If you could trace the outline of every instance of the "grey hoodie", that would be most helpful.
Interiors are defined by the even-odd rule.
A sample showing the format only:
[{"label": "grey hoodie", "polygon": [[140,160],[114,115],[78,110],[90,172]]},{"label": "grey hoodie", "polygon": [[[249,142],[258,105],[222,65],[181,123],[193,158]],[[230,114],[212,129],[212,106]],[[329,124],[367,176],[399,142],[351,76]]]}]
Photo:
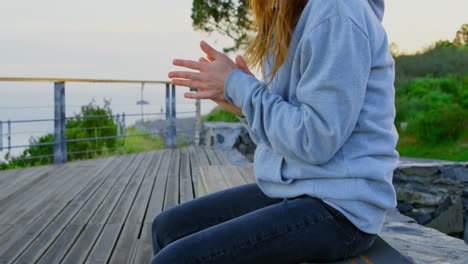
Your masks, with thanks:
[{"label": "grey hoodie", "polygon": [[[395,113],[394,100],[394,61],[389,52],[387,38],[381,23],[384,7],[384,0],[309,0],[296,27],[290,44],[289,55],[269,85],[237,69],[232,72],[225,83],[225,97],[241,108],[252,137],[257,144],[254,160],[254,171],[258,185],[267,196],[279,198],[289,198],[305,194],[321,199],[341,212],[362,231],[374,234],[380,232],[384,221],[386,210],[396,206],[396,195],[392,183],[393,171],[398,165],[399,154],[395,149],[398,137],[394,124]],[[271,70],[269,60],[265,60],[264,75],[268,77]]]}]

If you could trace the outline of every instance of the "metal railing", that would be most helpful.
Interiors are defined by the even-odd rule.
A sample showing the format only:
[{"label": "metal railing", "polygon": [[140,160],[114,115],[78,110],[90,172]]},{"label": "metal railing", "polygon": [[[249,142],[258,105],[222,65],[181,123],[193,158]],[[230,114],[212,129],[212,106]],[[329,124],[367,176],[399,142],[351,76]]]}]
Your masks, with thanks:
[{"label": "metal railing", "polygon": [[[165,148],[172,148],[176,147],[177,141],[177,132],[176,122],[177,118],[176,103],[176,87],[169,82],[165,81],[137,80],[117,80],[95,79],[57,78],[32,78],[0,77],[0,82],[49,82],[54,83],[54,119],[9,120],[5,121],[0,120],[0,151],[7,150],[9,154],[12,149],[21,149],[42,146],[53,146],[53,154],[27,157],[23,159],[32,159],[53,158],[53,163],[58,164],[63,163],[67,161],[69,156],[86,153],[98,152],[97,148],[71,152],[67,150],[69,144],[88,141],[95,141],[97,146],[99,141],[118,139],[133,137],[158,135],[164,137]],[[114,128],[114,126],[108,126],[80,128],[84,130],[94,130],[96,136],[85,138],[67,138],[67,121],[77,117],[66,117],[65,111],[66,107],[65,100],[65,93],[66,83],[81,83],[140,84],[143,92],[143,87],[147,84],[165,85],[166,98],[165,99],[165,112],[161,113],[143,113],[143,99],[141,113],[137,114],[124,114],[97,116],[79,116],[84,119],[91,118],[112,118],[116,126],[116,131],[115,136],[98,136],[98,130]],[[53,142],[40,143],[24,145],[12,145],[12,126],[16,124],[29,123],[37,123],[40,122],[54,122]],[[134,135],[128,135],[126,127],[126,118],[132,116],[141,116],[142,118],[146,116],[165,116],[165,132],[162,136],[160,131],[151,131]],[[191,113],[195,114],[195,124],[193,129],[194,137],[194,144],[198,144],[200,139],[201,117],[201,105],[200,100],[196,100],[195,105],[196,111],[191,111],[181,112],[178,114],[186,114]],[[191,91],[197,91],[194,87]],[[3,138],[7,138],[5,144]],[[107,151],[112,151],[112,149],[107,149]]]}]

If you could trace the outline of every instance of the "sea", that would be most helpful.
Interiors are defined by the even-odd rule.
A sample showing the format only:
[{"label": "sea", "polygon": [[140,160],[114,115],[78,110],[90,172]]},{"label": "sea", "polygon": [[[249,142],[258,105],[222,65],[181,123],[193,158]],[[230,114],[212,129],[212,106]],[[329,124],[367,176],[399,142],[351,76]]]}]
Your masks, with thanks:
[{"label": "sea", "polygon": [[[31,138],[36,138],[54,131],[54,121],[17,123],[17,121],[50,119],[54,119],[54,84],[50,82],[0,82],[0,118],[2,134],[0,138],[0,161],[4,161],[4,157],[8,152],[8,145],[13,147],[28,145]],[[104,106],[104,100],[110,101],[110,106],[114,115],[126,113],[126,127],[133,126],[137,120],[145,119],[145,121],[165,119],[166,99],[165,84],[147,84],[142,88],[140,84],[114,84],[92,83],[66,83],[65,92],[66,116],[71,117],[79,113],[82,106],[94,101],[97,105]],[[184,87],[176,87],[176,108],[177,118],[191,117],[195,116],[195,100],[184,98],[183,94],[189,90]],[[202,114],[208,114],[216,105],[213,101],[207,100],[202,100],[201,107]],[[24,147],[10,149],[10,154],[14,156],[18,155],[23,151]],[[10,142],[8,142],[8,127],[7,122],[12,120]],[[150,103],[142,106],[136,103],[142,99]]]}]

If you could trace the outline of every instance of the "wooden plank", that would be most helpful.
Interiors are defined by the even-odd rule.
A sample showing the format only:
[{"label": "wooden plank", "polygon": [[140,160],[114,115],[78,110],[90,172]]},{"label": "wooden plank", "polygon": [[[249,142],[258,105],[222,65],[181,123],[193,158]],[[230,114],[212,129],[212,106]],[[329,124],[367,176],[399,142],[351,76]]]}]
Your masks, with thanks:
[{"label": "wooden plank", "polygon": [[29,171],[25,169],[22,173],[18,175],[13,177],[12,181],[8,183],[0,183],[0,201],[11,195],[16,192],[20,192],[21,193],[25,192],[32,187],[49,175],[50,175],[50,172],[54,170],[54,166],[42,166],[37,168],[29,170]]},{"label": "wooden plank", "polygon": [[230,161],[227,159],[226,154],[226,153],[218,149],[215,149],[213,150],[216,156],[220,163],[220,165],[232,165]]},{"label": "wooden plank", "polygon": [[198,197],[197,192],[198,179],[200,176],[199,166],[200,162],[197,154],[194,147],[192,146],[191,145],[188,149],[190,164],[191,174],[190,174],[192,182],[192,185],[194,189],[194,197]]},{"label": "wooden plank", "polygon": [[44,167],[52,167],[50,166],[37,166],[35,167],[31,167],[27,168],[17,169],[6,170],[0,171],[0,189],[1,191],[5,190],[3,188],[10,186],[12,182],[17,180],[19,178],[20,180],[31,175],[40,170],[44,169]]},{"label": "wooden plank", "polygon": [[144,223],[152,224],[153,219],[163,210],[164,200],[168,178],[169,170],[171,163],[172,154],[173,150],[168,149],[163,154],[163,159],[159,170],[157,176],[156,180],[155,185],[152,192]]},{"label": "wooden plank", "polygon": [[42,200],[46,199],[52,194],[54,190],[59,189],[62,185],[66,185],[68,181],[74,177],[78,172],[76,163],[69,164],[58,166],[56,170],[48,177],[44,180],[37,184],[33,189],[28,192],[24,193],[16,193],[2,200],[0,204],[0,223],[6,223],[5,216],[11,215],[14,212],[16,212],[32,206],[31,202],[32,203],[36,204]]},{"label": "wooden plank", "polygon": [[210,165],[222,165],[214,151],[212,147],[204,146],[206,147],[202,147],[205,151],[210,163]]},{"label": "wooden plank", "polygon": [[242,166],[238,167],[238,168],[245,180],[249,183],[254,183],[256,182],[254,172],[253,165],[250,165],[246,166]]},{"label": "wooden plank", "polygon": [[[93,180],[89,175],[96,168],[90,167],[85,169],[78,169],[77,172],[67,183],[56,189],[46,198],[39,200],[36,204],[31,203],[29,207],[16,213],[11,213],[7,218],[6,216],[5,221],[13,222],[17,225],[28,225],[33,222],[35,218],[41,215],[51,205],[58,205],[57,209],[54,215],[60,211],[64,207],[83,189],[88,185],[89,181]],[[100,166],[97,168],[102,168],[110,165],[115,158],[116,157],[101,159],[95,163],[95,166]],[[50,210],[48,214],[52,213]],[[59,208],[61,204],[62,208]]]},{"label": "wooden plank", "polygon": [[130,212],[128,217],[113,254],[109,263],[116,263],[114,264],[125,263],[130,263],[132,258],[135,253],[138,238],[141,230],[145,215],[146,210],[149,203],[149,199],[156,177],[158,169],[162,160],[161,153],[158,153],[150,165],[140,190]]},{"label": "wooden plank", "polygon": [[180,178],[180,203],[183,203],[194,199],[194,192],[192,183],[191,170],[190,158],[189,157],[188,149],[181,149],[180,160],[180,174],[179,172]]},{"label": "wooden plank", "polygon": [[200,166],[209,166],[210,164],[210,162],[203,146],[197,146],[195,147],[194,148],[196,153],[199,161]]},{"label": "wooden plank", "polygon": [[172,154],[172,150],[166,150],[163,154],[163,159],[157,174],[155,183],[152,191],[149,205],[147,210],[141,235],[140,239],[136,247],[135,252],[136,250],[135,257],[132,263],[149,263],[151,259],[153,250],[152,249],[152,238],[151,234],[152,228],[152,222],[155,217],[162,211],[164,201],[165,191],[166,186],[168,177],[169,170]]},{"label": "wooden plank", "polygon": [[136,264],[145,263],[150,263],[151,259],[153,255],[152,240],[152,225],[147,223],[144,223],[140,239],[137,242],[137,244],[135,248],[135,257],[129,262],[132,263]]},{"label": "wooden plank", "polygon": [[[82,175],[83,181],[88,180],[88,182],[79,183],[79,185],[89,186],[89,188],[77,188],[78,194],[75,199],[64,208],[57,217],[50,222],[46,228],[40,232],[39,237],[37,231],[38,230],[31,230],[36,234],[32,237],[25,236],[29,239],[33,237],[32,243],[23,245],[24,250],[15,261],[22,263],[32,263],[38,261],[39,259],[65,228],[77,212],[86,202],[96,190],[98,186],[96,184],[100,179],[101,172],[111,163],[109,162],[104,162],[102,163],[96,163],[94,173],[88,170],[84,170]],[[24,241],[24,239],[18,239],[9,250],[13,248],[18,241]],[[14,256],[9,259],[16,259]],[[78,190],[83,189],[83,192]]]},{"label": "wooden plank", "polygon": [[108,219],[120,197],[131,178],[131,177],[143,160],[144,154],[132,155],[130,159],[126,160],[126,162],[116,170],[118,179],[116,183],[112,185],[110,190],[104,200],[99,206],[98,210],[94,212],[90,220],[86,223],[85,228],[76,242],[75,242],[70,250],[65,257],[63,263],[84,263],[86,259],[93,247],[97,239],[101,233],[107,220]]},{"label": "wooden plank", "polygon": [[223,176],[229,187],[230,188],[238,186],[245,184],[247,184],[247,182],[243,177],[237,167],[233,166],[223,166],[219,168]]},{"label": "wooden plank", "polygon": [[80,234],[84,229],[87,222],[91,217],[94,212],[110,191],[111,188],[116,182],[120,176],[118,172],[125,168],[130,163],[129,161],[125,162],[126,159],[132,161],[128,158],[122,156],[117,158],[115,162],[102,173],[101,181],[95,184],[99,185],[95,190],[92,196],[79,211],[74,217],[63,233],[61,233],[57,239],[44,255],[41,258],[39,263],[56,263],[60,261],[68,251]]},{"label": "wooden plank", "polygon": [[228,185],[222,175],[221,171],[220,171],[218,166],[209,166],[207,167],[200,167],[202,177],[200,178],[204,185],[207,192],[207,193],[211,193],[223,190],[228,188]]},{"label": "wooden plank", "polygon": [[180,149],[174,149],[172,155],[170,169],[169,171],[165,197],[163,210],[166,210],[175,206],[179,203],[179,181],[180,159]]},{"label": "wooden plank", "polygon": [[122,230],[122,228],[137,194],[137,193],[140,188],[149,165],[155,153],[145,155],[144,159],[130,180],[113,211],[96,243],[91,251],[86,263],[107,263],[110,259],[113,253],[113,250]]}]

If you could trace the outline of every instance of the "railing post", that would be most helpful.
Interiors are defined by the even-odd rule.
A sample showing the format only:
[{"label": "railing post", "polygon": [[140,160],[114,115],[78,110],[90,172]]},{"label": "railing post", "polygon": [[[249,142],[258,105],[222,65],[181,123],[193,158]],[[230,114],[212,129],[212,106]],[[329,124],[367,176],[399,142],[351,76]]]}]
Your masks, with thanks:
[{"label": "railing post", "polygon": [[12,151],[11,150],[11,122],[9,119],[7,124],[8,134],[7,138],[8,144],[8,152]]},{"label": "railing post", "polygon": [[[195,128],[194,145],[197,146],[200,144],[200,140],[201,122],[201,101],[200,99],[196,99],[195,103],[196,111],[195,124]],[[191,88],[190,91],[194,91],[195,92],[199,90],[196,88]]]},{"label": "railing post", "polygon": [[126,124],[125,113],[123,113],[122,116],[122,121],[123,125],[122,123],[123,129],[123,137],[126,138]]},{"label": "railing post", "polygon": [[121,127],[120,118],[120,114],[117,114],[116,119],[117,136],[120,140],[121,136]]},{"label": "railing post", "polygon": [[54,82],[54,107],[55,111],[54,132],[54,164],[58,164],[63,163],[67,161],[67,154],[66,131],[65,104],[65,82]]},{"label": "railing post", "polygon": [[171,132],[172,132],[171,127],[170,102],[170,85],[168,82],[166,85],[166,109],[165,113],[166,119],[166,127],[165,140],[165,144],[166,148],[172,148],[171,139],[172,139]]},{"label": "railing post", "polygon": [[0,152],[3,151],[3,123],[4,122],[0,121]]},{"label": "railing post", "polygon": [[171,133],[172,139],[171,144],[172,142],[172,148],[176,147],[177,140],[176,123],[176,89],[175,85],[172,85],[172,94],[171,101],[172,99],[171,106]]}]

